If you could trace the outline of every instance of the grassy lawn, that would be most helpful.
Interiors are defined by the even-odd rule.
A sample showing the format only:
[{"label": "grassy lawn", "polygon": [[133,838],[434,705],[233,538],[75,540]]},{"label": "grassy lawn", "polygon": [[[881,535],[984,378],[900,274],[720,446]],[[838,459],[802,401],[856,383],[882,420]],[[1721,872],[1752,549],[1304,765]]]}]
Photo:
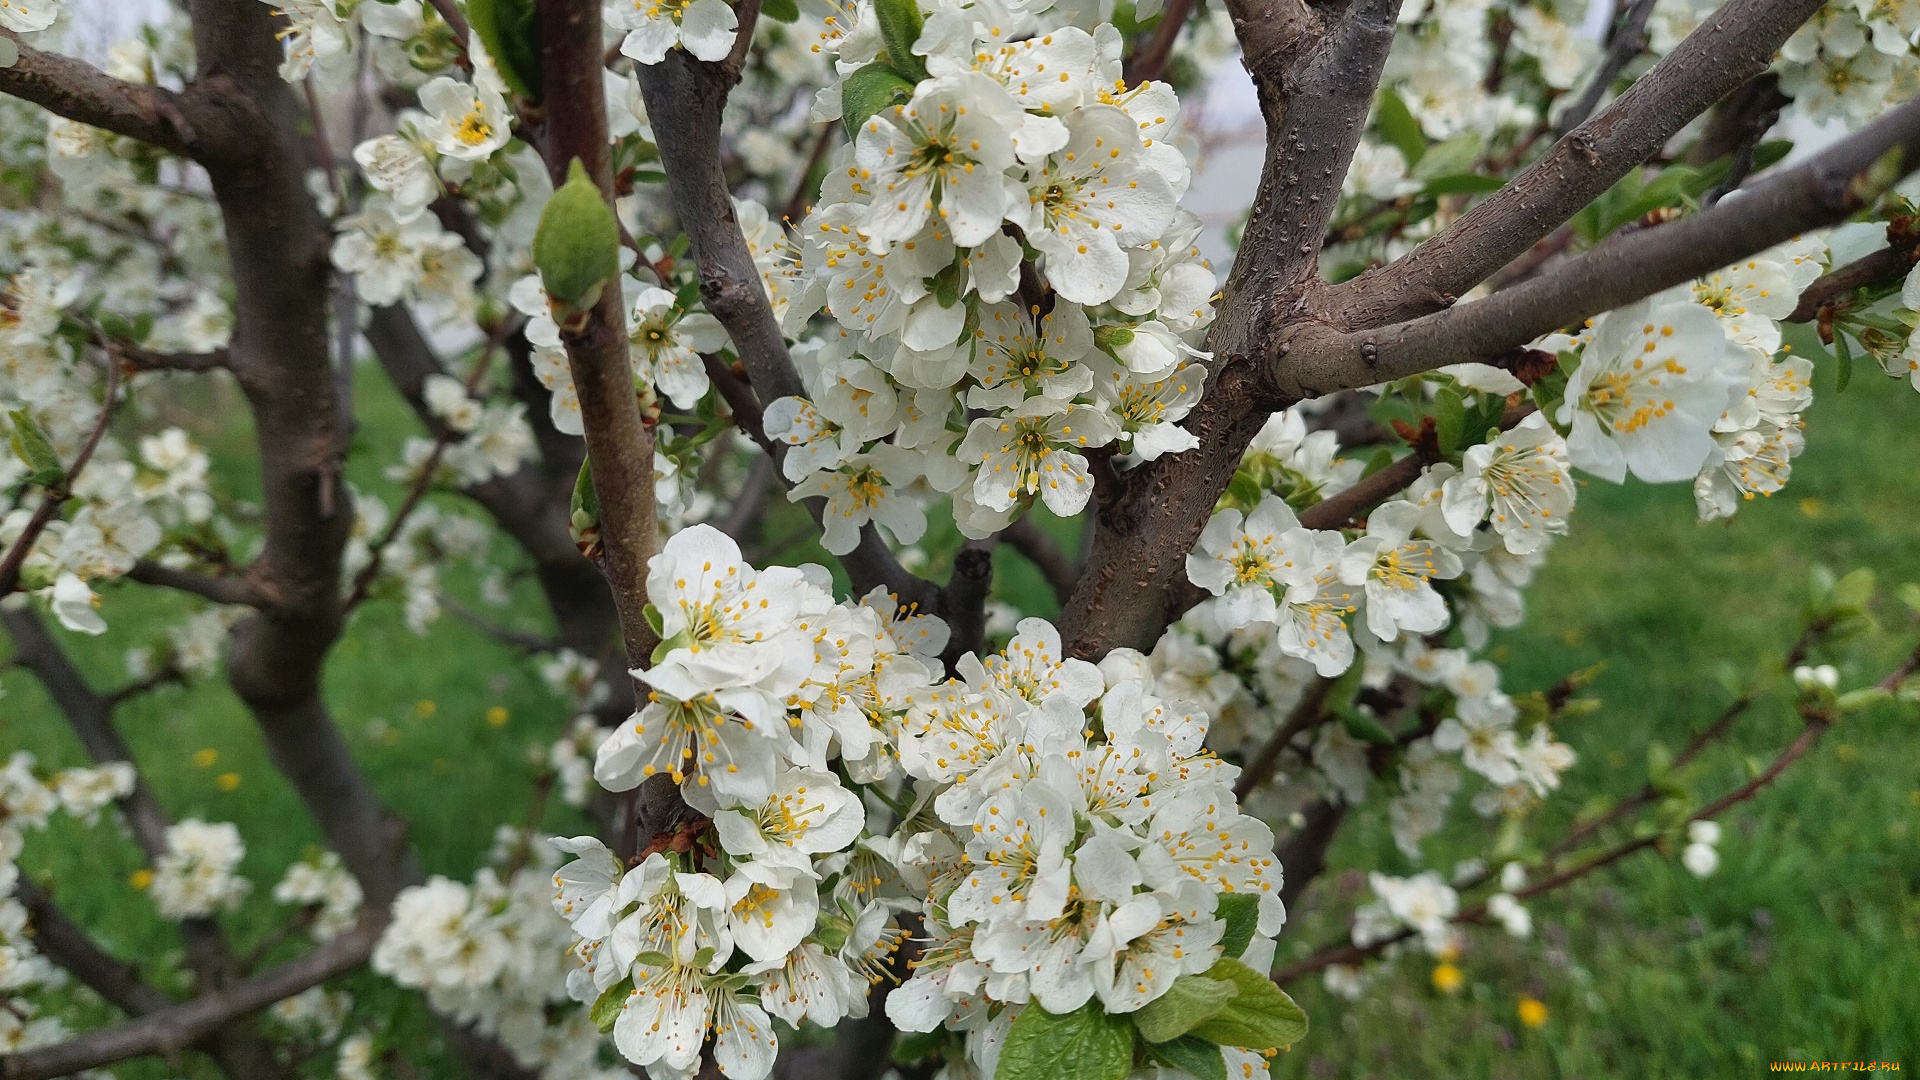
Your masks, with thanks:
[{"label": "grassy lawn", "polygon": [[[1403,956],[1361,1004],[1346,1005],[1312,983],[1295,987],[1315,1029],[1275,1070],[1286,1077],[1440,1076],[1543,1077],[1741,1076],[1765,1072],[1769,1059],[1892,1060],[1920,1069],[1920,861],[1911,828],[1920,814],[1920,758],[1911,709],[1887,706],[1851,717],[1774,788],[1728,817],[1719,873],[1699,881],[1670,858],[1649,852],[1534,905],[1536,936],[1522,943],[1477,932],[1460,962],[1467,985],[1451,997],[1430,988],[1430,959]],[[1543,688],[1575,668],[1606,662],[1590,693],[1606,705],[1558,732],[1582,755],[1563,792],[1531,825],[1533,839],[1551,839],[1588,800],[1637,787],[1654,740],[1675,748],[1733,697],[1723,682],[1773,669],[1794,635],[1811,565],[1875,567],[1884,588],[1920,579],[1920,529],[1910,518],[1920,494],[1906,435],[1920,411],[1913,392],[1867,373],[1843,396],[1826,391],[1808,415],[1810,447],[1783,496],[1750,504],[1729,524],[1697,526],[1686,487],[1586,485],[1572,536],[1558,547],[1529,595],[1529,623],[1494,642],[1511,691]],[[427,871],[465,877],[489,845],[494,825],[524,818],[535,784],[527,755],[556,739],[568,721],[527,662],[449,617],[424,641],[405,629],[393,604],[368,604],[328,666],[329,702],[385,799],[408,819]],[[243,951],[287,917],[268,895],[285,866],[317,842],[317,833],[270,765],[240,705],[218,680],[152,694],[123,708],[119,723],[171,813],[240,823],[256,893],[227,921]],[[51,882],[61,903],[117,952],[160,972],[179,943],[128,879],[143,859],[111,826],[89,832],[64,822],[30,840],[22,868]],[[123,651],[189,608],[179,599],[135,588],[114,590],[106,611],[116,630],[102,641],[62,636],[101,690],[123,680]],[[1790,739],[1797,723],[1775,673],[1770,696],[1690,780],[1697,797],[1713,798]],[[50,767],[81,762],[79,748],[29,675],[0,671],[0,750],[31,749]],[[1297,910],[1280,947],[1282,961],[1337,936],[1365,881],[1356,872],[1324,882]],[[371,374],[363,387],[363,430],[375,445],[353,482],[397,502],[395,488],[378,473],[412,423]],[[1915,636],[1897,604],[1884,603],[1882,632],[1829,652],[1847,688],[1877,679]],[[355,1025],[381,1016],[403,1043],[431,1037],[410,999],[365,976],[349,982],[360,1000]],[[1332,864],[1411,873],[1378,819],[1357,819],[1340,842]],[[245,429],[209,427],[205,417],[238,415],[214,388],[206,400],[177,402],[178,421],[218,448],[244,446]],[[1485,845],[1486,830],[1463,805],[1456,804],[1455,827],[1428,844],[1428,864],[1443,870]],[[1055,605],[1035,573],[1003,551],[1001,592],[1049,615]],[[1520,995],[1544,999],[1551,1016],[1538,1030],[1516,1023]],[[538,627],[538,598],[523,586],[512,619]],[[174,1077],[178,1071],[154,1061],[119,1068],[121,1077]],[[555,832],[583,824],[562,806],[545,818]],[[219,480],[244,498],[252,478],[238,471]]]}]

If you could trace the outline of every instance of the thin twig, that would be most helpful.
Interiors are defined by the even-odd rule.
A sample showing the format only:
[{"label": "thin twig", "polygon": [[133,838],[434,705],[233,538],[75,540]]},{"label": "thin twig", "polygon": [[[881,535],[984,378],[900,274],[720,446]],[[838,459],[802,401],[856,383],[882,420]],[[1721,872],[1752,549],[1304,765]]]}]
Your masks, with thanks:
[{"label": "thin twig", "polygon": [[1336,679],[1316,676],[1280,726],[1247,763],[1235,784],[1235,797],[1243,802],[1273,774],[1284,752],[1298,734],[1316,725],[1322,720],[1327,699]]},{"label": "thin twig", "polygon": [[1564,136],[1578,127],[1590,117],[1604,95],[1627,65],[1645,49],[1647,42],[1645,28],[1655,6],[1654,0],[1635,0],[1623,15],[1600,65],[1578,99],[1562,115],[1557,126],[1557,135]]},{"label": "thin twig", "polygon": [[0,598],[12,594],[18,585],[21,570],[37,539],[71,497],[73,484],[92,457],[103,437],[115,409],[115,397],[120,381],[119,364],[108,363],[105,396],[94,425],[71,465],[64,470],[62,478],[52,487],[45,490],[41,502],[12,546],[0,561]]}]

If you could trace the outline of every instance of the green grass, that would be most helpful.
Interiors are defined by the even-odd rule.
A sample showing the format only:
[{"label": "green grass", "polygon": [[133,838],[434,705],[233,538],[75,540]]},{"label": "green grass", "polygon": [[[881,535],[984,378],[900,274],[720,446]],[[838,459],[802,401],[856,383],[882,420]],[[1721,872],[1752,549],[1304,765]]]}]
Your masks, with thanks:
[{"label": "green grass", "polygon": [[[1295,988],[1315,1028],[1275,1069],[1283,1077],[1719,1077],[1763,1073],[1772,1059],[1891,1059],[1919,1069],[1920,862],[1911,829],[1920,814],[1920,758],[1911,709],[1882,707],[1851,717],[1777,785],[1728,817],[1719,873],[1702,882],[1662,855],[1647,852],[1570,890],[1533,902],[1537,934],[1525,943],[1476,932],[1460,962],[1468,985],[1454,997],[1430,989],[1430,959],[1406,955],[1359,1005],[1331,999],[1314,979]],[[1696,526],[1687,488],[1586,484],[1571,538],[1558,546],[1528,596],[1529,623],[1493,643],[1513,692],[1545,687],[1577,667],[1607,665],[1588,693],[1606,702],[1601,712],[1564,723],[1559,732],[1582,756],[1562,792],[1530,825],[1532,839],[1552,838],[1589,799],[1629,791],[1644,779],[1648,743],[1679,744],[1731,699],[1719,672],[1749,677],[1773,664],[1796,632],[1810,566],[1873,566],[1885,587],[1920,578],[1919,478],[1906,439],[1920,406],[1909,390],[1865,378],[1843,396],[1825,392],[1808,415],[1810,447],[1783,496],[1749,504],[1728,525]],[[328,701],[387,803],[407,817],[427,872],[468,877],[499,823],[523,818],[534,788],[526,753],[555,739],[568,721],[528,663],[449,617],[422,640],[405,629],[393,604],[371,604],[358,615],[327,669]],[[150,695],[123,708],[119,723],[170,813],[240,823],[256,894],[226,922],[244,950],[287,915],[267,896],[284,867],[319,839],[231,693],[217,679]],[[22,864],[110,947],[158,976],[178,955],[178,940],[127,880],[142,858],[110,825],[89,832],[65,821],[30,839]],[[180,599],[130,587],[109,597],[115,632],[102,641],[62,636],[99,688],[119,684],[123,651],[189,609]],[[4,671],[0,750],[31,749],[50,767],[82,763],[79,748],[29,675]],[[1711,798],[1791,739],[1798,721],[1777,694],[1753,712],[1689,780],[1696,794]],[[209,389],[165,415],[215,447],[224,491],[251,498],[245,426],[209,427],[242,411]],[[1302,902],[1281,942],[1281,961],[1342,935],[1345,915],[1365,894],[1362,874],[1333,874]],[[348,982],[360,1000],[355,1025],[378,1017],[429,1075],[447,1075],[416,1003],[365,975]],[[400,406],[370,377],[362,391],[364,454],[351,478],[395,503],[398,492],[377,471],[412,425]],[[1896,605],[1883,604],[1884,632],[1826,652],[1849,687],[1874,680],[1914,637]],[[1411,872],[1377,817],[1358,817],[1335,850],[1335,867]],[[1491,833],[1465,809],[1463,791],[1452,828],[1428,844],[1428,865],[1441,869],[1485,846]],[[1056,608],[1043,582],[1010,552],[1001,553],[998,594],[1039,615]],[[1552,1013],[1544,1028],[1523,1030],[1514,1017],[1522,993],[1542,998]],[[522,587],[512,619],[539,626],[538,598]],[[160,1062],[120,1067],[133,1080],[181,1075]],[[74,999],[70,1020],[103,1023],[110,1011]],[[798,520],[783,508],[766,535],[783,537]],[[582,824],[562,807],[546,817],[556,831]],[[483,719],[494,705],[509,710],[500,728]],[[218,751],[216,765],[194,764],[200,749]],[[232,772],[241,784],[222,792],[217,777]]]}]

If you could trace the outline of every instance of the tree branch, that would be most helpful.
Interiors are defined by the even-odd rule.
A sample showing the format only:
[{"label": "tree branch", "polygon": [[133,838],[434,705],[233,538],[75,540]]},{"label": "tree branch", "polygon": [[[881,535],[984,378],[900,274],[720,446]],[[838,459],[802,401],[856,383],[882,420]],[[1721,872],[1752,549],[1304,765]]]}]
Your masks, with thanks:
[{"label": "tree branch", "polygon": [[1556,135],[1564,137],[1588,119],[1614,81],[1631,61],[1646,48],[1645,28],[1655,5],[1654,0],[1634,0],[1620,20],[1599,66],[1577,100],[1564,112],[1556,125]]},{"label": "tree branch", "polygon": [[[784,397],[806,397],[806,392],[739,226],[719,155],[721,114],[728,95],[740,76],[736,62],[705,63],[675,49],[659,64],[640,66],[636,72],[649,110],[675,214],[690,239],[705,303],[726,329],[760,403]],[[859,547],[839,559],[858,593],[883,585],[905,602],[933,611],[939,598],[937,587],[904,569],[871,525],[862,530]],[[822,511],[809,503],[817,521]],[[740,407],[729,397],[738,417]]]},{"label": "tree branch", "polygon": [[1838,222],[1875,200],[1885,187],[1920,164],[1920,101],[1909,101],[1819,155],[1689,219],[1619,237],[1540,276],[1478,301],[1388,328],[1322,336],[1318,329],[1307,329],[1282,345],[1269,366],[1269,400],[1275,407],[1321,394],[1393,380],[1454,363],[1480,362],[1553,331],[1690,280],[1816,228]]},{"label": "tree branch", "polygon": [[0,1057],[0,1080],[47,1080],[149,1054],[173,1054],[192,1047],[234,1020],[243,1018],[365,963],[386,921],[385,905],[368,904],[358,927],[302,956],[252,978],[207,993],[187,1002],[164,1007],[117,1026],[87,1032],[64,1042]]},{"label": "tree branch", "polygon": [[1018,519],[1000,533],[1001,540],[1020,554],[1037,569],[1049,584],[1057,601],[1064,605],[1071,595],[1080,573],[1079,568],[1054,537],[1042,530],[1029,514]]},{"label": "tree branch", "polygon": [[17,883],[13,894],[26,910],[35,948],[113,1005],[131,1015],[150,1014],[173,1004],[172,998],[142,978],[136,965],[118,960],[100,948],[54,901],[45,889],[23,877]]},{"label": "tree branch", "polygon": [[1822,0],[1730,0],[1600,114],[1557,142],[1541,159],[1436,236],[1397,261],[1332,289],[1331,299],[1340,322],[1353,330],[1383,326],[1445,307],[1529,249],[1655,152],[1687,123],[1767,67],[1780,45],[1821,6]]},{"label": "tree branch", "polygon": [[94,424],[82,446],[57,483],[43,491],[42,500],[13,544],[0,559],[0,598],[12,594],[19,582],[20,572],[39,537],[71,497],[73,484],[98,448],[115,408],[115,395],[119,385],[119,373],[116,365],[109,364],[104,398]]},{"label": "tree branch", "polygon": [[200,126],[188,120],[190,111],[200,120],[194,93],[179,94],[161,87],[141,85],[117,79],[80,60],[34,48],[11,31],[0,29],[0,35],[12,40],[20,54],[14,66],[0,69],[0,92],[43,106],[57,115],[141,141],[182,156],[195,157],[202,150]]},{"label": "tree branch", "polygon": [[252,575],[214,576],[187,570],[175,569],[150,560],[139,560],[126,577],[136,582],[152,586],[168,588],[198,596],[218,604],[260,606],[269,603],[271,598]]},{"label": "tree branch", "polygon": [[1880,249],[1845,266],[1831,270],[1814,281],[1803,291],[1795,308],[1786,318],[1787,322],[1802,323],[1813,321],[1827,304],[1848,299],[1856,289],[1902,277],[1912,268],[1914,253],[1889,247]]},{"label": "tree branch", "polygon": [[[611,287],[602,294],[583,327],[561,332],[579,401],[594,490],[599,501],[605,572],[615,603],[631,667],[645,664],[658,640],[644,618],[648,562],[654,550],[657,530],[654,485],[654,433],[642,416],[634,385],[621,290]],[[564,182],[569,163],[578,160],[611,205],[613,191],[602,65],[603,30],[599,3],[586,0],[539,0],[547,120],[545,156],[556,187]]]},{"label": "tree branch", "polygon": [[227,368],[229,361],[227,350],[219,349],[202,353],[170,353],[154,351],[128,341],[110,340],[107,344],[108,352],[131,372],[141,373],[159,371],[191,372],[198,373]]}]

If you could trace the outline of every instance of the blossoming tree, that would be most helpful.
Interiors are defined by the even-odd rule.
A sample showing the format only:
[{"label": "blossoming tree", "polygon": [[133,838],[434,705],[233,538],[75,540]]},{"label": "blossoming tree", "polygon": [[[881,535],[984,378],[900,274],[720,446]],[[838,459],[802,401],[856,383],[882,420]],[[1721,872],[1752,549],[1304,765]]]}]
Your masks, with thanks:
[{"label": "blossoming tree", "polygon": [[[1358,996],[1379,956],[1415,947],[1445,956],[1481,924],[1525,937],[1532,899],[1649,848],[1713,873],[1724,810],[1760,792],[1844,714],[1901,692],[1917,661],[1847,691],[1816,657],[1867,618],[1871,575],[1819,581],[1799,643],[1640,787],[1553,836],[1534,823],[1575,754],[1554,735],[1583,681],[1512,695],[1480,651],[1574,517],[1578,479],[1690,484],[1704,521],[1787,484],[1818,369],[1844,389],[1859,355],[1899,378],[1920,370],[1920,215],[1901,180],[1920,160],[1915,3],[1802,0],[1226,0],[1224,9],[1183,0],[194,0],[92,65],[66,51],[60,0],[0,0],[0,371],[13,453],[0,461],[0,607],[15,663],[41,680],[95,764],[50,774],[22,751],[0,773],[0,1078],[30,1080],[191,1050],[241,1078],[383,1073],[409,1054],[328,981],[364,966],[424,995],[472,1076],[879,1076],[886,1068],[1013,1080],[1255,1076],[1308,1031],[1284,985],[1309,976]],[[338,729],[322,691],[329,650],[366,603],[397,603],[422,639],[447,611],[536,654],[574,724],[547,757],[559,794],[605,826],[572,838],[517,824],[468,880],[429,879]],[[271,888],[304,949],[235,940],[217,916],[246,899],[244,822],[172,821],[113,724],[129,697],[222,670],[328,845]],[[189,992],[177,996],[106,950],[21,854],[23,837],[60,812],[93,823],[114,810],[146,854],[157,913],[178,925]],[[1226,62],[1251,72],[1268,134],[1258,192],[1223,280],[1203,254],[1181,95]],[[1287,919],[1345,822],[1375,817],[1414,862],[1465,788],[1488,854],[1451,874],[1374,875],[1345,937],[1275,953]],[[231,379],[249,409],[257,505],[211,482],[209,453],[147,407],[197,379]],[[348,485],[358,362],[370,357],[424,427],[389,470],[407,494],[393,507]],[[69,659],[62,635],[106,633],[136,585],[203,602],[112,691]],[[1763,693],[1792,699],[1804,728],[1742,787],[1696,792],[1686,773]],[[750,564],[779,497],[805,506],[837,567]],[[494,626],[506,566],[530,567],[553,618],[551,640]],[[1059,607],[990,593],[999,546],[1037,566]],[[72,979],[125,1015],[76,1031],[60,1007]],[[483,597],[462,602],[441,578],[450,563],[472,564]],[[1803,323],[1832,353],[1782,344]]]}]

